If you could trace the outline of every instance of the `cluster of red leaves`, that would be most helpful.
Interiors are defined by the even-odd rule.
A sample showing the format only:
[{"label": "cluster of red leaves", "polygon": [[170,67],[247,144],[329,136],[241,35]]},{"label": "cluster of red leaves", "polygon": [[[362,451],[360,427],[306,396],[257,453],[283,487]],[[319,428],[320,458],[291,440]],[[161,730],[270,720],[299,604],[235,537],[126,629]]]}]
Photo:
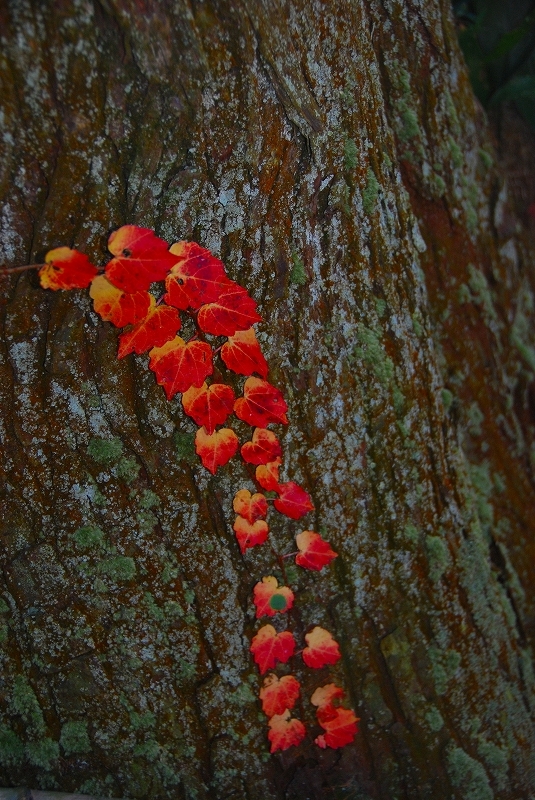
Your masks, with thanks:
[{"label": "cluster of red leaves", "polygon": [[[102,270],[92,265],[84,254],[63,246],[49,252],[39,273],[42,287],[56,289],[88,288],[97,314],[104,320],[126,330],[119,335],[118,358],[149,351],[149,366],[169,400],[181,392],[183,410],[199,426],[194,443],[203,465],[214,474],[240,450],[243,460],[252,467],[259,488],[276,495],[272,504],[278,512],[296,521],[314,509],[310,495],[296,483],[279,481],[282,452],[280,441],[267,426],[288,423],[286,402],[280,390],[267,382],[268,368],[252,326],[261,319],[248,292],[228,277],[221,261],[194,242],[180,242],[170,247],[151,230],[126,225],[109,236],[108,247],[113,257]],[[307,734],[303,723],[290,715],[300,694],[300,684],[292,674],[279,677],[273,673],[266,677],[259,696],[268,721],[271,753],[299,744]],[[343,691],[332,683],[315,690],[311,698],[319,725],[325,731],[314,740],[320,747],[340,748],[352,741],[357,731],[357,719],[352,711],[332,705],[334,700],[343,696]],[[234,528],[241,553],[268,540],[268,497],[241,488],[234,497]],[[252,639],[250,650],[261,674],[289,661],[297,650],[294,634],[288,630],[278,631],[270,624],[264,624]],[[294,592],[270,574],[254,585],[253,598],[257,618],[290,612],[295,602]],[[319,572],[338,555],[319,534],[306,529],[295,536],[298,552],[278,557],[284,575],[283,558],[294,555],[297,566]],[[306,646],[299,652],[306,667],[317,669],[336,664],[341,657],[339,645],[328,631],[316,625],[304,635]],[[245,378],[242,397],[236,398],[233,388],[221,382],[215,359],[217,352],[226,368]],[[251,439],[241,445],[232,427],[222,427],[232,414],[254,428]],[[187,315],[195,327],[195,333],[188,341],[177,335],[183,324],[179,311]],[[148,289],[165,281],[158,300]],[[225,343],[214,342],[212,337],[226,337]],[[208,384],[206,379],[215,374],[216,379]]]}]

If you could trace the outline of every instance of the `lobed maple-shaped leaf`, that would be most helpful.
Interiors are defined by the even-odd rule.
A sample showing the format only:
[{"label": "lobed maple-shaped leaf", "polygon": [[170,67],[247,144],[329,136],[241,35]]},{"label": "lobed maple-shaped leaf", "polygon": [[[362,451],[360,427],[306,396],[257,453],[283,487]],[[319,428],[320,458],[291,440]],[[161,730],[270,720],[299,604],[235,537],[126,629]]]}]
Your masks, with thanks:
[{"label": "lobed maple-shaped leaf", "polygon": [[212,351],[208,344],[197,340],[186,343],[182,338],[177,336],[160,347],[153,348],[149,353],[150,359],[149,368],[156,373],[157,382],[164,387],[168,401],[178,392],[185,392],[192,386],[200,387],[207,376],[213,372]]},{"label": "lobed maple-shaped leaf", "polygon": [[233,371],[239,374],[248,376],[255,372],[265,379],[268,373],[268,365],[262,353],[253,328],[243,331],[238,331],[228,339],[221,349],[221,357],[226,366]]},{"label": "lobed maple-shaped leaf", "polygon": [[175,262],[166,279],[166,289],[165,302],[182,310],[189,308],[198,309],[204,304],[216,301],[220,296],[232,283],[226,275],[223,263],[212,255],[210,251],[193,242],[182,241],[172,245],[169,252],[175,256]]},{"label": "lobed maple-shaped leaf", "polygon": [[272,673],[265,678],[263,687],[260,691],[259,695],[264,713],[269,717],[282,714],[287,710],[293,708],[300,693],[300,683],[291,675],[286,675],[279,679],[276,675]]},{"label": "lobed maple-shaped leaf", "polygon": [[256,545],[262,544],[268,539],[269,529],[265,520],[260,519],[252,523],[242,516],[238,516],[233,526],[242,555],[248,549]]},{"label": "lobed maple-shaped leaf", "polygon": [[239,443],[238,439],[234,431],[229,428],[223,428],[210,434],[207,432],[206,428],[203,427],[198,429],[195,439],[195,448],[202,461],[204,467],[214,474],[216,473],[218,467],[225,465],[234,455],[238,449]]},{"label": "lobed maple-shaped leaf", "polygon": [[296,718],[291,718],[290,711],[286,710],[282,714],[272,716],[268,723],[269,729],[268,738],[271,743],[270,753],[273,753],[278,750],[285,750],[292,746],[297,745],[302,741],[306,734],[305,728],[302,722]]},{"label": "lobed maple-shaped leaf", "polygon": [[286,416],[287,406],[281,391],[264,380],[254,377],[249,377],[246,381],[244,387],[244,397],[237,399],[234,408],[236,415],[245,422],[256,427],[264,428],[270,423],[289,423]]},{"label": "lobed maple-shaped leaf", "polygon": [[149,308],[145,317],[130,330],[123,333],[119,336],[118,358],[121,359],[133,352],[139,354],[151,348],[159,348],[167,342],[173,339],[181,326],[181,321],[176,309],[163,305],[157,305],[154,296],[150,295]]},{"label": "lobed maple-shaped leaf", "polygon": [[60,247],[55,249],[48,251],[45,257],[45,265],[39,269],[38,274],[41,286],[46,289],[54,290],[80,288],[86,288],[97,275],[98,270],[89,260],[87,256],[74,249],[66,247]]},{"label": "lobed maple-shaped leaf", "polygon": [[327,664],[335,664],[341,657],[338,643],[336,641],[328,631],[316,625],[305,637],[307,645],[302,652],[302,656],[306,665],[312,668],[320,668]]},{"label": "lobed maple-shaped leaf", "polygon": [[253,637],[250,649],[253,655],[254,659],[260,670],[261,674],[274,667],[277,661],[286,663],[293,654],[295,649],[295,641],[291,632],[285,631],[278,633],[272,625],[268,624],[259,629],[258,633]]},{"label": "lobed maple-shaped leaf", "polygon": [[89,293],[93,301],[94,311],[105,321],[109,321],[117,327],[124,327],[131,324],[135,324],[147,316],[151,303],[151,296],[147,291],[142,291],[130,293],[124,292],[116,287],[103,275],[97,275],[91,283]]},{"label": "lobed maple-shaped leaf", "polygon": [[235,512],[245,518],[250,524],[254,524],[257,520],[265,518],[268,509],[268,505],[265,497],[260,493],[256,493],[252,496],[250,491],[246,489],[242,489],[237,492],[233,501],[233,508]]},{"label": "lobed maple-shaped leaf", "polygon": [[344,708],[335,708],[331,707],[329,712],[320,713],[319,710],[317,715],[319,724],[324,728],[326,734],[321,734],[315,739],[315,743],[322,748],[330,747],[334,749],[342,747],[352,742],[358,730],[358,724],[359,720],[352,711]]},{"label": "lobed maple-shaped leaf", "polygon": [[330,563],[339,554],[332,550],[330,546],[319,534],[312,531],[304,531],[295,537],[296,544],[300,552],[296,557],[295,562],[300,566],[312,570],[320,570],[326,565]]},{"label": "lobed maple-shaped leaf", "polygon": [[294,595],[291,589],[286,586],[279,586],[276,578],[272,576],[264,577],[263,579],[254,586],[253,593],[253,598],[256,609],[256,617],[259,618],[266,615],[273,616],[277,613],[287,612],[293,605],[294,599]]},{"label": "lobed maple-shaped leaf", "polygon": [[274,507],[281,513],[295,520],[299,519],[314,508],[308,493],[297,484],[293,482],[289,482],[279,485],[277,490],[279,497],[274,502]]},{"label": "lobed maple-shaped leaf", "polygon": [[314,692],[310,699],[311,704],[315,706],[319,709],[324,709],[332,706],[333,700],[339,698],[343,698],[345,694],[344,691],[333,683],[331,683],[322,687],[318,687]]},{"label": "lobed maple-shaped leaf", "polygon": [[182,396],[182,403],[185,413],[192,417],[197,424],[205,427],[209,434],[213,433],[217,425],[222,425],[232,412],[235,399],[234,393],[231,387],[220,383],[216,383],[209,386],[204,382],[201,387],[191,386]]},{"label": "lobed maple-shaped leaf", "polygon": [[126,225],[111,234],[108,241],[108,248],[115,257],[106,266],[105,273],[108,280],[118,288],[126,292],[133,292],[147,290],[151,283],[163,280],[174,263],[176,257],[167,250],[167,243],[155,235],[151,230],[130,225]]},{"label": "lobed maple-shaped leaf", "polygon": [[251,441],[246,442],[241,448],[241,455],[246,462],[256,465],[266,464],[273,461],[282,455],[282,448],[277,438],[273,432],[264,428],[255,428]]},{"label": "lobed maple-shaped leaf", "polygon": [[249,295],[246,290],[233,281],[228,280],[222,287],[222,291],[216,300],[202,306],[199,311],[197,318],[198,325],[204,332],[219,336],[233,336],[237,331],[249,329],[252,324],[262,319],[256,312],[256,303]]},{"label": "lobed maple-shaped leaf", "polygon": [[261,487],[267,491],[279,491],[279,469],[281,462],[281,458],[277,458],[273,461],[264,465],[260,465],[256,468],[255,475],[257,481]]}]

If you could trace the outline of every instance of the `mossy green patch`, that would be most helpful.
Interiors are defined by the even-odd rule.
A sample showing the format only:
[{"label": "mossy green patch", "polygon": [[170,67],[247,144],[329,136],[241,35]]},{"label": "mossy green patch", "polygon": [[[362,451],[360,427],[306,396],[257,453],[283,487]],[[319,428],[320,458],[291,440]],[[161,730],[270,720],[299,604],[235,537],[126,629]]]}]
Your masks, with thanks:
[{"label": "mossy green patch", "polygon": [[73,534],[73,539],[79,548],[84,549],[97,548],[102,549],[106,546],[104,533],[98,526],[85,526],[76,530]]},{"label": "mossy green patch", "polygon": [[425,713],[425,719],[427,723],[433,732],[437,732],[443,728],[444,724],[444,720],[440,712],[437,708],[433,706]]},{"label": "mossy green patch", "polygon": [[441,396],[444,409],[447,414],[452,405],[454,397],[451,391],[445,388],[441,390]]},{"label": "mossy green patch", "polygon": [[126,582],[132,580],[136,574],[136,565],[134,559],[130,557],[118,555],[100,562],[96,568],[98,572],[115,582]]},{"label": "mossy green patch", "polygon": [[88,732],[88,723],[85,721],[69,721],[62,725],[60,740],[60,744],[66,756],[73,754],[81,754],[89,752],[91,748]]},{"label": "mossy green patch", "polygon": [[143,713],[139,713],[134,711],[130,711],[130,719],[131,725],[134,730],[150,730],[156,727],[156,717],[154,713],[149,711]]},{"label": "mossy green patch", "polygon": [[3,644],[8,639],[9,631],[8,627],[5,625],[1,625],[0,628],[0,644]]},{"label": "mossy green patch", "polygon": [[479,156],[483,164],[487,169],[491,168],[494,162],[492,155],[482,148],[481,147],[478,151]]},{"label": "mossy green patch", "polygon": [[10,608],[6,601],[2,598],[0,598],[0,614],[4,614],[10,612]]},{"label": "mossy green patch", "polygon": [[141,467],[133,457],[123,457],[118,461],[116,469],[117,476],[127,484],[131,484],[137,479]]},{"label": "mossy green patch", "polygon": [[351,171],[355,169],[357,165],[358,149],[357,145],[354,139],[347,139],[344,145],[344,167],[346,171]]},{"label": "mossy green patch", "polygon": [[157,494],[146,488],[143,492],[139,502],[140,506],[144,509],[149,510],[156,507],[160,506],[161,502]]},{"label": "mossy green patch", "polygon": [[159,756],[161,748],[159,744],[153,739],[148,739],[146,742],[139,744],[134,747],[134,756],[142,756],[146,758],[150,761],[155,761]]},{"label": "mossy green patch", "polygon": [[367,174],[367,183],[362,193],[363,209],[366,214],[369,215],[374,211],[379,192],[380,186],[372,169],[368,169]]},{"label": "mossy green patch", "polygon": [[180,432],[176,431],[173,437],[176,450],[177,457],[179,461],[184,461],[191,464],[196,463],[197,460],[195,448],[195,435],[191,433]]},{"label": "mossy green patch", "polygon": [[27,724],[28,729],[42,735],[46,728],[42,712],[36,696],[32,688],[24,676],[19,675],[15,678],[11,698],[11,704],[14,712],[22,717],[23,721]]},{"label": "mossy green patch", "polygon": [[13,730],[0,726],[0,764],[7,766],[20,764],[24,758],[24,745]]},{"label": "mossy green patch", "polygon": [[123,451],[123,445],[120,439],[116,438],[111,439],[93,438],[88,444],[87,451],[91,458],[98,463],[107,464],[115,464],[121,456]]},{"label": "mossy green patch", "polygon": [[489,320],[497,321],[497,314],[494,305],[490,288],[487,280],[484,274],[472,264],[468,264],[469,281],[468,281],[473,301],[482,306],[488,323]]},{"label": "mossy green patch", "polygon": [[50,769],[53,762],[57,761],[60,755],[59,744],[55,741],[48,737],[44,737],[38,741],[26,743],[26,754],[28,759],[32,765],[46,769]]},{"label": "mossy green patch", "polygon": [[434,582],[438,582],[450,565],[450,554],[446,543],[442,537],[427,535],[425,538],[425,547],[427,555],[429,568],[429,577]]},{"label": "mossy green patch", "polygon": [[289,278],[291,284],[299,286],[305,285],[307,282],[307,277],[303,261],[296,253],[292,253],[292,267]]},{"label": "mossy green patch", "polygon": [[493,800],[494,794],[490,786],[487,774],[481,763],[472,758],[462,749],[458,747],[452,746],[448,749],[446,756],[447,771],[453,786],[458,792],[462,800]]}]

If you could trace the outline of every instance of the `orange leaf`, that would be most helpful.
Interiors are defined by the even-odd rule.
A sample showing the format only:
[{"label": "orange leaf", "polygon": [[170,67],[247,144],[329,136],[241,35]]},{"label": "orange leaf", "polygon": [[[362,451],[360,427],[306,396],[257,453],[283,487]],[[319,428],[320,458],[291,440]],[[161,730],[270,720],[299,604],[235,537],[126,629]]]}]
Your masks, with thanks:
[{"label": "orange leaf", "polygon": [[225,465],[235,454],[239,445],[238,439],[234,431],[229,428],[223,428],[210,434],[209,435],[204,427],[198,429],[195,439],[195,448],[202,461],[204,467],[214,474],[216,473],[218,467]]},{"label": "orange leaf", "polygon": [[273,432],[264,428],[255,428],[251,441],[245,443],[241,448],[241,455],[246,462],[257,465],[266,464],[273,461],[282,455],[282,448],[277,438]]},{"label": "orange leaf", "polygon": [[279,491],[279,467],[281,463],[281,458],[277,458],[272,462],[258,466],[255,473],[256,479],[260,486],[267,491]]},{"label": "orange leaf", "polygon": [[216,383],[209,386],[204,382],[200,388],[192,386],[182,395],[182,402],[185,413],[192,417],[197,424],[205,427],[209,434],[213,433],[216,426],[223,424],[232,412],[235,396],[231,387],[220,383]]},{"label": "orange leaf", "polygon": [[308,646],[301,653],[306,665],[312,668],[320,668],[327,664],[335,664],[341,657],[338,643],[336,641],[328,631],[316,625],[305,637]]},{"label": "orange leaf", "polygon": [[282,714],[287,710],[293,708],[300,692],[300,683],[291,675],[286,675],[279,679],[276,675],[272,673],[265,678],[263,687],[260,691],[259,695],[264,713],[269,717]]},{"label": "orange leaf", "polygon": [[233,508],[235,512],[245,518],[252,525],[259,519],[265,518],[268,509],[268,505],[265,497],[260,493],[255,493],[253,496],[248,489],[242,489],[237,492],[233,501]]},{"label": "orange leaf", "polygon": [[221,261],[212,255],[210,251],[193,242],[182,241],[172,245],[170,251],[175,257],[175,262],[166,279],[166,289],[165,302],[185,311],[189,307],[196,309],[203,305],[217,300],[230,282]]},{"label": "orange leaf", "polygon": [[151,302],[151,295],[145,291],[126,293],[117,288],[103,275],[99,275],[92,280],[89,293],[93,301],[94,310],[103,320],[112,322],[116,327],[122,327],[139,322],[147,315]]},{"label": "orange leaf", "polygon": [[260,670],[261,674],[274,667],[277,661],[284,663],[288,661],[295,649],[295,641],[292,633],[288,631],[284,631],[278,634],[273,626],[269,624],[259,629],[258,633],[253,637],[250,650],[253,654],[254,659]]},{"label": "orange leaf", "polygon": [[87,256],[74,249],[66,247],[61,247],[49,251],[45,257],[45,264],[38,272],[41,286],[46,289],[58,290],[63,289],[86,288],[97,274],[97,269],[89,260]]},{"label": "orange leaf", "polygon": [[309,495],[300,486],[293,482],[288,482],[280,485],[276,491],[279,493],[279,497],[274,502],[274,507],[281,513],[295,520],[299,519],[314,508]]},{"label": "orange leaf", "polygon": [[238,331],[232,336],[228,340],[221,348],[221,358],[227,367],[237,373],[248,376],[255,372],[265,379],[268,373],[268,365],[261,351],[253,328],[243,331]]},{"label": "orange leaf", "polygon": [[338,555],[330,546],[319,534],[312,531],[304,531],[295,537],[298,548],[301,552],[296,557],[295,562],[301,567],[313,570],[320,570]]},{"label": "orange leaf", "polygon": [[242,554],[250,547],[264,543],[268,537],[269,531],[267,523],[263,520],[258,520],[251,524],[248,520],[238,515],[233,526],[240,549]]},{"label": "orange leaf", "polygon": [[280,390],[263,380],[250,376],[246,381],[244,387],[244,397],[237,399],[234,408],[236,415],[245,422],[257,427],[264,428],[270,423],[288,423],[286,415],[287,405]]},{"label": "orange leaf", "polygon": [[274,576],[265,577],[254,586],[253,592],[254,596],[254,603],[256,607],[256,617],[259,618],[265,615],[272,616],[279,612],[287,612],[293,605],[294,599],[294,595],[291,589],[285,586],[278,586],[278,581]]},{"label": "orange leaf", "polygon": [[174,338],[182,323],[176,309],[163,305],[157,305],[154,297],[149,294],[150,302],[149,309],[146,316],[130,330],[119,336],[118,358],[120,359],[133,352],[139,354],[150,348],[158,348]]},{"label": "orange leaf", "polygon": [[285,750],[292,746],[297,745],[302,741],[306,734],[305,727],[301,721],[290,716],[290,711],[286,710],[285,712],[279,715],[274,715],[268,722],[269,727],[268,738],[271,743],[271,747],[270,752],[273,753],[278,750]]},{"label": "orange leaf", "polygon": [[151,350],[149,368],[155,372],[158,384],[163,385],[168,401],[178,392],[184,392],[192,386],[200,387],[207,376],[213,372],[212,353],[210,346],[206,343],[198,341],[186,342],[178,336],[160,347],[156,347]]},{"label": "orange leaf", "polygon": [[175,261],[175,257],[168,251],[166,242],[158,238],[151,230],[130,225],[126,225],[111,234],[108,241],[108,248],[115,257],[107,264],[105,272],[107,279],[118,288],[127,292],[134,292],[148,289],[152,282],[163,280]]},{"label": "orange leaf", "polygon": [[333,683],[331,683],[322,687],[318,687],[310,698],[311,703],[319,709],[323,709],[332,706],[332,701],[335,699],[344,697],[344,691]]},{"label": "orange leaf", "polygon": [[252,324],[262,319],[256,312],[256,303],[249,295],[245,289],[234,282],[230,281],[223,286],[223,293],[213,302],[202,306],[198,314],[197,321],[200,327],[204,332],[220,336],[233,336],[236,331],[249,329]]},{"label": "orange leaf", "polygon": [[327,733],[319,735],[315,740],[315,743],[322,748],[330,747],[334,749],[342,747],[352,742],[358,730],[358,724],[359,720],[352,711],[342,708],[332,708],[332,712],[327,718],[324,714],[322,720],[318,711],[318,719],[319,723]]}]

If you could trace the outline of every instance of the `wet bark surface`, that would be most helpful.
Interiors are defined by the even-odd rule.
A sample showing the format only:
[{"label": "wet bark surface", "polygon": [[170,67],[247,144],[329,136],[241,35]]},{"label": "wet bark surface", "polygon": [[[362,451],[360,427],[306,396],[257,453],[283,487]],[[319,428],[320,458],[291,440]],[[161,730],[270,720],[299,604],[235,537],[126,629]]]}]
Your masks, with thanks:
[{"label": "wet bark surface", "polygon": [[[298,636],[317,623],[334,632],[344,658],[329,670],[292,669],[304,687],[298,714],[313,734],[300,746],[270,757],[258,697],[260,680],[247,648],[257,627],[250,595],[255,582],[274,571],[270,550],[255,547],[241,557],[233,532],[232,498],[237,489],[254,485],[237,459],[211,478],[193,452],[194,425],[183,416],[179,399],[167,402],[142,356],[116,360],[117,331],[94,316],[87,292],[44,292],[33,273],[2,279],[1,421],[3,502],[1,611],[0,784],[121,798],[389,798],[529,798],[535,791],[532,648],[535,632],[533,243],[509,199],[484,118],[470,90],[446,0],[363,2],[169,2],[113,0],[42,3],[4,0],[0,10],[3,125],[0,189],[2,200],[2,260],[9,265],[39,262],[50,248],[69,244],[104,264],[108,233],[125,222],[152,228],[166,240],[192,239],[213,250],[260,304],[259,337],[270,366],[270,381],[283,390],[290,406],[288,428],[280,431],[285,454],[282,476],[308,488],[316,507],[305,526],[323,533],[340,555],[323,573],[292,573],[298,609],[291,622]],[[308,698],[317,686],[333,680],[344,687],[362,724],[354,745],[322,752],[312,741],[318,730]],[[287,552],[301,527],[280,517],[271,522],[276,547]]]}]

